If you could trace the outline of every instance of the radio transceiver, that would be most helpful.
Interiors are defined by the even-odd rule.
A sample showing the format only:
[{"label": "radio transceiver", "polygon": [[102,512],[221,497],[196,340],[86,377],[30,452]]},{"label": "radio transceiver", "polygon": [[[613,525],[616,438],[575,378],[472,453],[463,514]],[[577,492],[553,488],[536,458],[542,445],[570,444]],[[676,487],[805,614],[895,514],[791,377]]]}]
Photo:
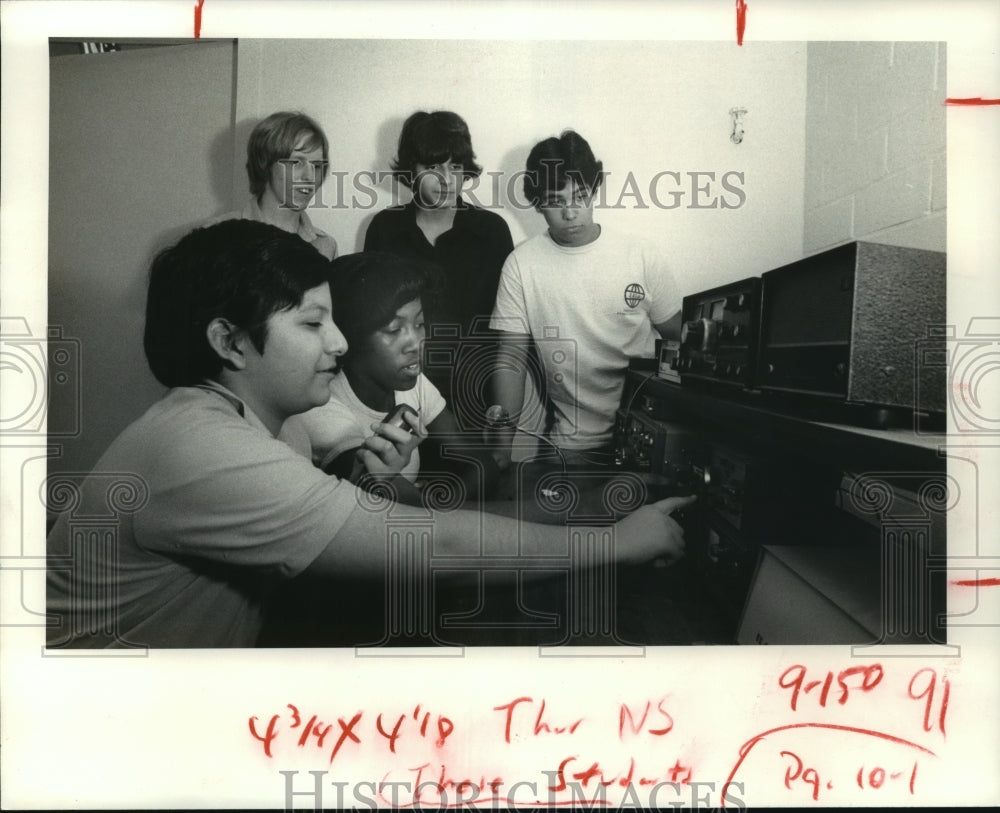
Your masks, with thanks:
[{"label": "radio transceiver", "polygon": [[760,278],[751,278],[683,298],[681,338],[677,368],[684,381],[697,380],[747,387],[752,386],[759,324]]}]

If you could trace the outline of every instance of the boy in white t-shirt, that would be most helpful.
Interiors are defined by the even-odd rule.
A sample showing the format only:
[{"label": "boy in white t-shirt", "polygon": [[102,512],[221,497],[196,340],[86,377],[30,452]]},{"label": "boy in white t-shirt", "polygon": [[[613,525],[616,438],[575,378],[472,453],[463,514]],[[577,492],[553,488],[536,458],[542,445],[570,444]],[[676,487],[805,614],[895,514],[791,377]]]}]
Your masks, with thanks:
[{"label": "boy in white t-shirt", "polygon": [[609,461],[615,411],[619,405],[629,359],[653,356],[656,339],[667,331],[667,323],[680,306],[676,283],[661,259],[640,241],[605,229],[594,221],[594,195],[602,180],[602,166],[580,134],[569,130],[534,145],[527,160],[524,186],[526,197],[544,217],[549,229],[517,247],[505,262],[490,327],[502,332],[500,359],[494,378],[495,400],[503,408],[504,442],[495,456],[502,468],[509,463],[515,427],[523,405],[529,348],[533,344],[542,370],[549,413],[547,436],[568,462],[599,464]]}]

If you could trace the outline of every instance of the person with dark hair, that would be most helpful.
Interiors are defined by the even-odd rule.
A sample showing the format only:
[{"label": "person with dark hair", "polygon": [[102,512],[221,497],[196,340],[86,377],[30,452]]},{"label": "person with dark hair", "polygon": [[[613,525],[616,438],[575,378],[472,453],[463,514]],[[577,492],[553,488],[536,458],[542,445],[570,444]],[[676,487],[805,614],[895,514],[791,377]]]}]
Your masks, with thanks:
[{"label": "person with dark hair", "polygon": [[392,170],[396,179],[413,193],[412,202],[380,211],[373,219],[365,235],[364,251],[389,251],[403,257],[432,262],[440,267],[443,277],[440,294],[427,308],[428,341],[426,359],[450,359],[450,363],[429,363],[424,371],[449,401],[462,428],[479,428],[490,397],[483,385],[492,369],[497,337],[487,326],[494,304],[501,267],[514,245],[506,221],[498,214],[468,203],[460,193],[468,180],[479,176],[482,168],[476,163],[469,128],[461,117],[451,111],[419,112],[412,114],[403,125]]},{"label": "person with dark hair", "polygon": [[[526,171],[523,177],[524,193],[529,204],[538,209],[547,196],[565,189],[569,182],[573,183],[579,204],[586,198],[591,200],[603,180],[603,163],[596,159],[587,141],[575,131],[567,130],[558,137],[550,137],[534,145],[528,156]],[[564,230],[578,228],[584,225],[591,229],[595,228],[593,223],[582,224],[575,221],[548,223],[550,230],[555,228],[559,241],[566,244],[573,233]],[[580,237],[576,242],[581,242],[590,234]]]},{"label": "person with dark hair", "polygon": [[210,219],[208,225],[227,219],[241,218],[266,222],[298,235],[330,260],[337,255],[337,244],[333,237],[314,226],[306,211],[325,180],[329,163],[329,145],[325,133],[316,121],[304,113],[283,111],[269,115],[255,126],[248,140],[246,167],[251,197],[242,210],[232,212]]},{"label": "person with dark hair", "polygon": [[[307,571],[319,578],[384,578],[387,564],[386,516],[428,518],[428,510],[397,505],[368,494],[362,499],[354,486],[317,469],[305,455],[276,438],[285,420],[329,400],[329,387],[348,344],[333,321],[328,261],[301,239],[275,226],[235,219],[193,231],[155,257],[151,271],[144,342],[154,374],[171,390],[117,437],[79,488],[71,478],[49,482],[49,509],[59,514],[48,538],[47,602],[49,647],[250,647],[257,643],[267,599],[279,583]],[[566,545],[565,530],[464,511],[431,513],[435,550],[445,555],[557,555]],[[614,526],[616,561],[639,561],[683,552],[683,533],[668,514],[686,500],[665,501],[638,510]],[[323,619],[332,627],[344,619]]]},{"label": "person with dark hair", "polygon": [[[286,437],[302,428],[309,439],[314,463],[325,471],[353,481],[392,481],[398,499],[419,505],[420,447],[460,446],[469,465],[452,466],[463,476],[466,495],[471,499],[483,496],[498,474],[491,455],[459,441],[456,420],[443,396],[421,371],[420,352],[425,336],[424,303],[432,299],[437,281],[436,267],[384,252],[365,252],[337,258],[333,264],[334,319],[347,338],[349,349],[340,361],[344,373],[332,382],[330,401],[288,421],[284,430]],[[401,405],[407,406],[400,427],[381,426],[388,414]],[[438,468],[447,457],[439,453],[433,457]]]},{"label": "person with dark hair", "polygon": [[490,327],[502,331],[501,356],[493,380],[501,420],[497,428],[505,441],[496,458],[501,467],[509,465],[511,447],[524,396],[527,356],[533,342],[545,377],[545,389],[549,410],[548,438],[570,462],[597,465],[610,463],[614,416],[619,404],[630,357],[652,357],[658,335],[663,335],[680,304],[677,286],[669,269],[644,242],[623,234],[604,230],[594,219],[595,194],[603,179],[603,167],[584,138],[571,129],[535,144],[527,159],[523,186],[527,199],[544,218],[548,231],[521,244],[505,261]]}]

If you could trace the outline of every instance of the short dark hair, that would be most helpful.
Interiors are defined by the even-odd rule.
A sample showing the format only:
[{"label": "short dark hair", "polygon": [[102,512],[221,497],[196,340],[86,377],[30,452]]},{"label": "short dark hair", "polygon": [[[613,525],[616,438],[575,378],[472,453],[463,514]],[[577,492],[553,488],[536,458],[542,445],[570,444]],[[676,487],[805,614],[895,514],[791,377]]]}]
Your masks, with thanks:
[{"label": "short dark hair", "polygon": [[333,308],[334,321],[347,340],[348,348],[342,360],[349,364],[352,349],[361,346],[364,340],[375,331],[391,322],[399,308],[417,298],[434,297],[439,284],[439,270],[430,263],[403,257],[384,251],[370,251],[340,256],[331,263]]},{"label": "short dark hair", "polygon": [[537,207],[545,193],[560,190],[571,180],[584,187],[592,194],[603,181],[603,163],[596,159],[587,141],[575,131],[567,129],[558,137],[550,137],[536,144],[529,153],[524,180],[524,190],[527,201]]},{"label": "short dark hair", "polygon": [[274,164],[289,158],[303,135],[308,136],[305,145],[308,149],[321,148],[324,165],[329,161],[329,147],[327,137],[318,123],[305,113],[281,111],[271,114],[255,126],[248,140],[246,166],[251,194],[259,201],[266,190]]},{"label": "short dark hair", "polygon": [[306,292],[330,280],[330,263],[314,247],[294,234],[268,224],[236,218],[194,230],[158,254],[151,265],[147,297],[144,348],[152,373],[167,387],[190,386],[218,376],[224,363],[207,341],[207,327],[215,318],[223,318],[247,332],[257,351],[263,353],[267,338],[267,320],[273,313],[299,306]]},{"label": "short dark hair", "polygon": [[476,163],[469,129],[465,121],[456,113],[449,111],[437,111],[431,112],[419,111],[410,115],[404,123],[399,139],[396,156],[390,165],[394,176],[411,190],[417,164],[430,166],[449,158],[454,162],[462,164],[464,176],[477,177],[482,173],[482,167]]}]

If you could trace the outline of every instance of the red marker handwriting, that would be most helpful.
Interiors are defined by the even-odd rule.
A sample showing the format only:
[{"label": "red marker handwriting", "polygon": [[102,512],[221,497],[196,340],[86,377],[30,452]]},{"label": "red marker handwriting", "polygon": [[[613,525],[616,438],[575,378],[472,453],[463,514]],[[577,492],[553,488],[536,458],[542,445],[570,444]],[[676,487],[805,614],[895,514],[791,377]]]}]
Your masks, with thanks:
[{"label": "red marker handwriting", "polygon": [[[812,800],[818,802],[821,790],[832,790],[835,783],[831,780],[824,781],[815,767],[807,767],[804,761],[794,752],[783,750],[779,754],[789,761],[785,773],[784,784],[787,789],[794,790],[793,783],[800,782],[808,786]],[[891,783],[902,779],[907,781],[907,788],[910,794],[914,795],[918,763],[915,759],[911,767],[907,762],[907,770],[889,771],[879,765],[868,770],[864,765],[858,769],[855,781],[860,790],[872,789],[877,790],[886,785],[887,781]]]},{"label": "red marker handwriting", "polygon": [[[916,672],[911,679],[908,686],[908,696],[915,700],[924,700],[924,706],[923,729],[928,732],[937,727],[942,735],[946,735],[946,721],[950,692],[950,683],[944,675],[939,678],[935,668],[925,668]],[[937,710],[935,722],[935,700],[937,696]]]},{"label": "red marker handwriting", "polygon": [[197,0],[194,9],[194,38],[200,38],[202,19],[202,10],[205,0]]},{"label": "red marker handwriting", "polygon": [[[781,726],[762,732],[744,743],[739,750],[739,757],[723,786],[722,797],[725,802],[728,789],[743,763],[760,743],[773,741],[776,734],[803,729],[818,729],[840,732],[872,738],[907,748],[936,758],[935,752],[921,745],[887,733],[870,729],[856,727],[812,722]],[[812,799],[817,801],[822,789],[832,790],[835,783],[831,780],[824,781],[815,765],[808,764],[795,753],[789,750],[781,750],[780,755],[787,759],[784,783],[786,788],[793,789],[793,783],[799,782],[808,785]],[[914,794],[918,762],[906,763],[906,770],[886,770],[882,765],[867,769],[862,764],[855,779],[862,789],[869,787],[875,789],[882,787],[887,779],[897,780],[906,779],[909,792]]]},{"label": "red marker handwriting", "polygon": [[667,782],[677,784],[685,784],[691,781],[693,771],[691,767],[683,764],[679,759],[662,775],[650,776],[636,775],[634,757],[629,758],[628,767],[624,773],[610,774],[597,761],[593,762],[586,768],[579,770],[570,770],[569,766],[579,760],[575,755],[562,760],[557,771],[543,771],[547,776],[556,778],[556,783],[547,789],[552,792],[565,791],[569,786],[566,779],[568,773],[571,780],[580,783],[583,788],[587,788],[591,783],[605,787],[616,785],[623,787],[631,785],[647,786]]},{"label": "red marker handwriting", "polygon": [[[655,736],[661,736],[667,734],[674,726],[674,721],[671,715],[663,706],[666,700],[665,696],[657,702],[653,720],[648,720],[652,705],[651,701],[647,701],[636,722],[636,713],[626,704],[621,704],[619,714],[619,738],[623,739],[627,719],[632,734],[637,735],[649,724],[648,733]],[[657,724],[656,728],[650,727]]]},{"label": "red marker handwriting", "polygon": [[854,691],[869,692],[880,683],[884,675],[883,667],[879,664],[851,667],[840,671],[836,676],[837,689],[833,690],[834,674],[831,670],[821,679],[806,681],[807,671],[805,666],[797,664],[786,669],[780,677],[778,683],[783,688],[788,688],[792,690],[790,701],[791,710],[795,712],[802,693],[808,694],[819,688],[818,705],[825,707],[832,691],[838,704],[845,705],[848,701],[852,687]]},{"label": "red marker handwriting", "polygon": [[[291,711],[290,720],[285,721],[288,730],[298,732],[297,747],[305,747],[308,743],[322,748],[333,728],[332,724],[326,724],[316,715],[312,715],[304,726],[302,717],[296,705],[288,704],[287,708]],[[264,745],[264,752],[267,757],[272,757],[272,745],[279,735],[281,730],[279,723],[281,716],[276,714],[271,717],[263,734],[258,731],[258,717],[254,716],[250,717],[248,722],[251,735]],[[341,728],[328,760],[332,763],[338,752],[348,739],[360,744],[360,739],[354,731],[355,726],[360,722],[363,713],[359,711],[346,723],[343,718],[338,718],[337,723]],[[295,730],[301,728],[301,733]]]},{"label": "red marker handwriting", "polygon": [[[791,710],[796,711],[807,698],[815,700],[817,705],[824,708],[835,699],[840,706],[846,705],[852,697],[871,692],[883,684],[884,670],[881,663],[847,668],[834,675],[830,670],[823,677],[807,680],[808,675],[807,668],[799,663],[784,670],[778,680],[779,687],[792,690],[789,700]],[[946,720],[950,691],[950,683],[946,676],[938,674],[936,668],[921,668],[911,676],[907,690],[908,697],[923,703],[923,730],[927,732],[937,729],[942,735],[946,735]]]},{"label": "red marker handwriting", "polygon": [[[395,753],[396,740],[401,736],[401,729],[404,723],[409,721],[411,715],[399,715],[391,732],[387,732],[383,726],[383,716],[380,712],[376,720],[376,728],[379,734],[386,738],[389,742],[390,753]],[[443,747],[446,739],[454,729],[452,721],[448,718],[438,714],[435,727],[432,733],[436,732],[437,736],[433,743],[439,748]],[[412,720],[418,725],[417,732],[420,737],[426,737],[431,716],[430,712],[424,712],[422,722],[420,718],[421,708],[418,704],[412,714]]]},{"label": "red marker handwriting", "polygon": [[[545,713],[546,701],[542,699],[532,730],[533,735],[537,736],[543,733],[559,734],[574,733],[585,718],[580,718],[568,724],[559,725],[551,724],[543,719]],[[505,742],[510,743],[512,726],[515,709],[522,703],[532,704],[534,700],[530,697],[520,697],[506,704],[494,707],[495,711],[506,711],[504,735]]]},{"label": "red marker handwriting", "polygon": [[745,0],[736,0],[736,16],[737,44],[742,47],[743,41],[743,37],[746,25],[747,7]]},{"label": "red marker handwriting", "polygon": [[[417,802],[427,803],[426,799],[419,798],[428,788],[440,795],[446,794],[450,790],[458,793],[460,797],[467,792],[475,793],[474,797],[463,801],[488,801],[498,799],[504,782],[503,778],[498,776],[489,777],[482,775],[476,779],[470,778],[457,778],[451,777],[445,765],[440,764],[440,771],[436,773],[436,779],[431,779],[431,763],[425,763],[409,770],[417,775],[413,784],[416,790]],[[489,799],[479,800],[479,794],[489,790],[490,794]],[[439,804],[444,800],[438,799]]]}]

